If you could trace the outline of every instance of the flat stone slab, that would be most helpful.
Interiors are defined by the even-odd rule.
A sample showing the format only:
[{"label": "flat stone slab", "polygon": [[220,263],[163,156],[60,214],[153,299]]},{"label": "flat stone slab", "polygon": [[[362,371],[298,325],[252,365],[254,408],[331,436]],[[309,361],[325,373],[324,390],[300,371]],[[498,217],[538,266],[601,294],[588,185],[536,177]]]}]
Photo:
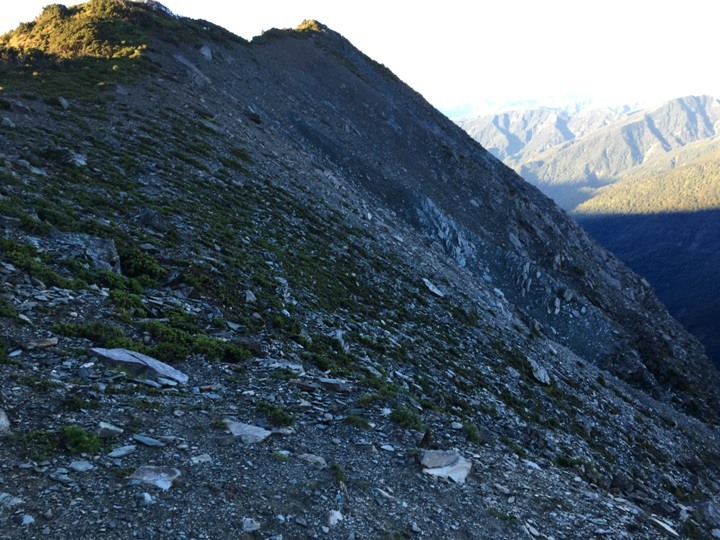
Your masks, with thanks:
[{"label": "flat stone slab", "polygon": [[146,446],[153,447],[164,447],[165,443],[154,438],[139,434],[132,435],[134,440]]},{"label": "flat stone slab", "polygon": [[101,421],[98,426],[98,435],[100,438],[107,439],[114,438],[119,436],[123,433],[123,429],[107,422]]},{"label": "flat stone slab", "polygon": [[448,466],[456,462],[461,455],[455,450],[426,450],[421,454],[420,463],[427,468],[435,468]]},{"label": "flat stone slab", "polygon": [[463,484],[471,471],[472,463],[468,460],[459,455],[456,451],[434,451],[430,450],[425,452],[421,459],[421,463],[427,467],[423,469],[423,473],[442,478],[450,479],[459,484]]},{"label": "flat stone slab", "polygon": [[178,469],[174,468],[159,466],[140,466],[130,477],[131,480],[137,480],[144,483],[155,486],[167,491],[171,486],[174,480],[179,477],[181,473]]},{"label": "flat stone slab", "polygon": [[137,445],[128,445],[117,448],[108,454],[108,457],[115,458],[119,458],[127,456],[133,452],[137,449]]},{"label": "flat stone slab", "polygon": [[242,423],[227,419],[223,420],[233,436],[241,438],[244,444],[254,444],[262,441],[271,435],[271,432],[260,427]]},{"label": "flat stone slab", "polygon": [[145,375],[151,377],[161,377],[174,380],[183,385],[187,384],[189,377],[175,368],[151,357],[137,352],[119,348],[114,349],[94,348],[90,350],[103,362],[128,371],[136,375]]},{"label": "flat stone slab", "polygon": [[70,463],[69,468],[77,472],[85,472],[91,470],[95,468],[93,464],[88,461],[84,460],[74,461]]}]

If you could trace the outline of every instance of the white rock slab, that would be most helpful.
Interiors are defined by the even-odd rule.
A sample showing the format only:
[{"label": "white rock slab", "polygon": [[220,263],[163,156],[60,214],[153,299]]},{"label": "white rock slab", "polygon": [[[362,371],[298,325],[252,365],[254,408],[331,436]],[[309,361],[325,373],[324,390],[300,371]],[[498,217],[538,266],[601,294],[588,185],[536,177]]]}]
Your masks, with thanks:
[{"label": "white rock slab", "polygon": [[114,349],[94,348],[90,350],[103,362],[109,364],[119,367],[137,375],[144,375],[152,377],[162,377],[175,380],[181,384],[187,384],[189,377],[171,366],[149,356],[137,352],[119,348]]},{"label": "white rock slab", "polygon": [[461,455],[455,450],[426,450],[421,454],[420,463],[427,468],[436,468],[448,466],[456,462]]},{"label": "white rock slab", "polygon": [[260,442],[264,440],[271,435],[271,432],[260,427],[242,423],[227,419],[223,420],[233,436],[241,438],[244,444],[252,444]]},{"label": "white rock slab", "polygon": [[140,466],[130,477],[130,479],[140,481],[147,484],[152,485],[167,491],[171,486],[174,480],[180,476],[180,471],[175,468],[159,466]]},{"label": "white rock slab", "polygon": [[428,468],[423,469],[423,472],[427,474],[442,478],[450,479],[459,484],[463,484],[465,481],[471,470],[471,462],[459,455],[455,462],[442,467]]}]

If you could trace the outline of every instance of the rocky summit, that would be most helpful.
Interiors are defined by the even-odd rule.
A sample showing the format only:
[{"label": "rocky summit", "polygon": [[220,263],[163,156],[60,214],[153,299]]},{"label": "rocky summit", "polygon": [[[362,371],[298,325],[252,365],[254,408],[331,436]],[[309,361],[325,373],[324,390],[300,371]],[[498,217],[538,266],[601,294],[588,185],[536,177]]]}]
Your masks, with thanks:
[{"label": "rocky summit", "polygon": [[720,442],[717,435],[720,379],[698,343],[667,312],[648,285],[587,236],[564,212],[496,159],[392,73],[320,23],[308,20],[295,30],[272,30],[248,42],[210,23],[177,17],[155,2],[96,0],[73,7],[49,5],[36,20],[0,37],[0,279],[0,535],[4,538],[356,538],[639,539],[720,537]]}]

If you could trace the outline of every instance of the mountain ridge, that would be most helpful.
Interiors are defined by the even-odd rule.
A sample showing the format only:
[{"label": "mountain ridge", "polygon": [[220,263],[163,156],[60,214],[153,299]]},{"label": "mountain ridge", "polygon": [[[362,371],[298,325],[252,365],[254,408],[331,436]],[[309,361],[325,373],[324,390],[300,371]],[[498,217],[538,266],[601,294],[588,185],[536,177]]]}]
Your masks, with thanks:
[{"label": "mountain ridge", "polygon": [[[10,518],[3,501],[0,528],[21,538],[43,514],[58,538],[108,536],[200,534],[356,534],[380,538],[424,534],[507,538],[591,536],[601,528],[646,539],[676,528],[686,535],[718,528],[712,514],[718,489],[712,474],[718,459],[717,376],[698,343],[671,318],[643,281],[596,244],[561,210],[494,158],[388,71],[321,24],[308,22],[297,31],[274,31],[249,43],[202,31],[205,23],[173,18],[153,4],[94,0],[86,6],[118,5],[175,30],[143,48],[148,69],[123,74],[124,64],[80,78],[72,65],[24,78],[26,68],[3,61],[3,126],[2,195],[3,331],[6,357],[0,405],[11,433],[0,449],[10,468],[4,485],[20,520]],[[152,355],[190,374],[189,388],[112,370],[89,351],[116,347]],[[91,445],[100,418],[125,431],[109,447],[137,446],[129,456],[109,458]],[[453,464],[474,472],[462,484],[435,480],[428,449],[450,452]],[[166,492],[137,482],[150,462],[183,474]],[[257,445],[241,441],[228,417],[268,430],[268,442]],[[70,503],[79,491],[86,495],[86,507],[108,517],[83,519]],[[93,470],[70,459],[82,447]],[[550,501],[538,510],[535,494]]]},{"label": "mountain ridge", "polygon": [[615,182],[630,169],[640,166],[654,155],[660,155],[677,150],[696,140],[705,140],[717,135],[720,118],[720,101],[710,96],[689,96],[637,111],[626,107],[590,111],[578,115],[561,114],[562,122],[571,128],[566,134],[552,125],[549,144],[534,146],[536,125],[525,125],[524,113],[531,119],[559,113],[551,108],[536,111],[505,113],[504,117],[516,117],[517,130],[524,130],[528,144],[509,155],[488,127],[495,117],[491,116],[460,122],[480,143],[487,142],[496,155],[568,210],[590,199],[598,188]]}]

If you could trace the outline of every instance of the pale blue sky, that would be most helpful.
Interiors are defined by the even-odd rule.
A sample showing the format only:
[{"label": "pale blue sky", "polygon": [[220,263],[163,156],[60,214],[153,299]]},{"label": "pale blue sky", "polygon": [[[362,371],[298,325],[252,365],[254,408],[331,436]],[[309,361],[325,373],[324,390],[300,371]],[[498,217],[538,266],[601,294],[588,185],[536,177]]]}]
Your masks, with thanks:
[{"label": "pale blue sky", "polygon": [[[690,94],[710,94],[720,98],[720,78],[716,66],[720,3],[710,0],[685,0],[681,2],[659,2],[655,0],[543,0],[524,0],[413,2],[366,0],[362,3],[333,0],[266,0],[247,2],[220,0],[167,0],[162,3],[179,15],[209,20],[248,39],[272,27],[295,27],[305,18],[317,19],[345,36],[366,54],[389,67],[433,104],[450,115],[453,111],[478,112],[507,108],[509,104],[559,105],[578,100],[591,100],[603,103],[650,103]],[[0,0],[0,33],[12,29],[20,22],[33,20],[49,2],[45,0]]]}]

